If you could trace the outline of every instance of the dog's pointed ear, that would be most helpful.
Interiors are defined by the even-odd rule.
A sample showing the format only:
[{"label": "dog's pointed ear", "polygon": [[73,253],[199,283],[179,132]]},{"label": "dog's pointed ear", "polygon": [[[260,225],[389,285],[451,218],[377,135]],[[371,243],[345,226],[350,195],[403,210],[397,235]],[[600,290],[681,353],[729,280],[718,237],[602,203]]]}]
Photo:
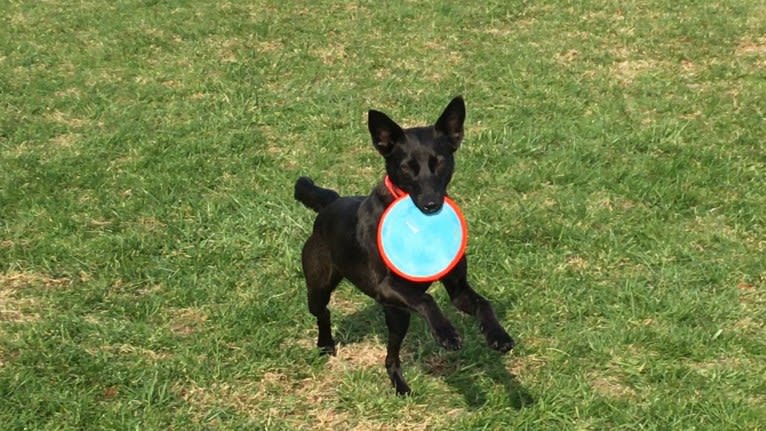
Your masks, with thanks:
[{"label": "dog's pointed ear", "polygon": [[464,101],[461,96],[457,96],[450,102],[435,124],[435,130],[447,136],[450,140],[453,151],[457,150],[463,140],[464,132],[463,126],[466,114]]},{"label": "dog's pointed ear", "polygon": [[385,114],[379,111],[373,110],[368,110],[368,128],[371,135],[373,144],[380,154],[385,157],[389,155],[397,142],[402,141],[404,134],[402,128],[398,125]]}]

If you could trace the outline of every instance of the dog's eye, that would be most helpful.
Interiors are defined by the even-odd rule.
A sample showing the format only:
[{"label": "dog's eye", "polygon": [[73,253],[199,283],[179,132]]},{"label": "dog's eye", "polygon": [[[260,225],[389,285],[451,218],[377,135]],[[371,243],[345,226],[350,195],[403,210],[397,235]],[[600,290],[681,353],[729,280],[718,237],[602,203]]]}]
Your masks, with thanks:
[{"label": "dog's eye", "polygon": [[429,160],[429,167],[431,171],[432,172],[436,172],[441,169],[441,168],[443,164],[443,158],[435,157],[430,157]]},{"label": "dog's eye", "polygon": [[405,174],[411,176],[416,176],[418,173],[420,168],[418,163],[414,160],[410,160],[410,161],[402,163],[400,166],[401,171]]}]

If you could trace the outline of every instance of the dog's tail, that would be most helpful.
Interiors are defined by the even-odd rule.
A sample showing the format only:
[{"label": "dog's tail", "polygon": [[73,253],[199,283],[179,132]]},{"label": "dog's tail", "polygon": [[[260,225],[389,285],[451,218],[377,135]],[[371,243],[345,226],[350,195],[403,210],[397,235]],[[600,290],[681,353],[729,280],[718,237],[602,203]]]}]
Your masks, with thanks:
[{"label": "dog's tail", "polygon": [[316,186],[310,178],[306,177],[301,177],[295,182],[294,194],[294,198],[309,208],[317,212],[340,197],[338,193],[332,190],[323,188]]}]

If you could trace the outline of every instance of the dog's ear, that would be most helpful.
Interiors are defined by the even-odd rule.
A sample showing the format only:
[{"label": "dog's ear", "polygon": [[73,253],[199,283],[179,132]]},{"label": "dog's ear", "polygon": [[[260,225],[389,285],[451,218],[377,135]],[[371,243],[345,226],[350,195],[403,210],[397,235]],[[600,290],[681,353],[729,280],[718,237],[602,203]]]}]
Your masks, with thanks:
[{"label": "dog's ear", "polygon": [[464,132],[463,126],[466,114],[464,101],[461,96],[457,96],[450,102],[435,124],[435,130],[447,136],[450,140],[453,151],[457,150],[463,140]]},{"label": "dog's ear", "polygon": [[398,125],[385,114],[381,112],[373,110],[368,110],[368,126],[372,139],[373,144],[380,154],[387,157],[391,152],[395,144],[403,139],[404,135],[402,128]]}]

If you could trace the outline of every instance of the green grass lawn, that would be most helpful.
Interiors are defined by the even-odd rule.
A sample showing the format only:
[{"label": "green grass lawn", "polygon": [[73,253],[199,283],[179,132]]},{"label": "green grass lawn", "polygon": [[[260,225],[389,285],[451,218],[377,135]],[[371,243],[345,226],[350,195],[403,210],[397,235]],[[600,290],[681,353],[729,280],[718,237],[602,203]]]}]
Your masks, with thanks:
[{"label": "green grass lawn", "polygon": [[[761,1],[586,1],[376,2],[85,0],[0,2],[0,428],[4,430],[126,429],[593,430],[758,430],[766,421],[766,6]],[[457,314],[439,285],[431,290],[463,335],[465,346],[459,353],[440,350],[420,319],[415,319],[403,351],[404,371],[415,393],[409,398],[396,397],[384,370],[386,328],[379,307],[345,283],[333,297],[334,329],[340,348],[337,358],[319,358],[315,349],[316,326],[307,309],[299,256],[314,214],[292,200],[292,183],[302,174],[346,194],[366,194],[383,175],[382,161],[370,144],[365,122],[367,109],[381,109],[405,126],[432,122],[453,95],[463,94],[468,106],[467,128],[450,193],[462,206],[471,229],[468,253],[473,285],[495,303],[500,319],[519,343],[507,357],[488,350],[473,319]]]}]

